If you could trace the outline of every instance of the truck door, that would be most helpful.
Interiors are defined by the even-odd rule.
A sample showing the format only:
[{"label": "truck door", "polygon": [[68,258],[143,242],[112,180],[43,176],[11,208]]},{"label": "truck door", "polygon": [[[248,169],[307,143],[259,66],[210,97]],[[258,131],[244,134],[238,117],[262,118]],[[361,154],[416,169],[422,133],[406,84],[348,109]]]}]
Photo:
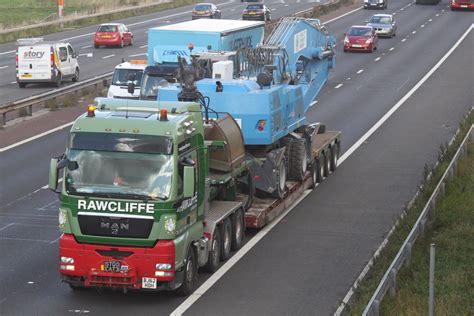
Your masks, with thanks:
[{"label": "truck door", "polygon": [[[192,198],[182,200],[181,204],[177,206],[177,220],[178,218],[177,227],[178,231],[184,227],[194,224],[197,220],[198,202],[198,198],[199,168],[197,150],[193,149],[180,155],[179,161],[178,172],[178,196],[182,196],[183,192],[184,165],[185,166],[193,165],[194,169],[194,176],[195,180],[194,187],[194,194]],[[177,148],[182,148],[183,144],[179,144]]]}]

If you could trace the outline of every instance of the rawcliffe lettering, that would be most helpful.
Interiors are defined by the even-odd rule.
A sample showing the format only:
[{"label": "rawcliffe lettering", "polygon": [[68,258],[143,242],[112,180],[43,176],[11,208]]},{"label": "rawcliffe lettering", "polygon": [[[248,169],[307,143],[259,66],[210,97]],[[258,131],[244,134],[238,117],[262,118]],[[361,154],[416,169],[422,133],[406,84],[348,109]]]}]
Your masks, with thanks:
[{"label": "rawcliffe lettering", "polygon": [[102,201],[96,201],[92,200],[90,201],[82,200],[78,200],[78,210],[97,211],[121,212],[124,213],[132,213],[134,212],[139,213],[154,214],[154,205],[150,203],[128,202]]}]

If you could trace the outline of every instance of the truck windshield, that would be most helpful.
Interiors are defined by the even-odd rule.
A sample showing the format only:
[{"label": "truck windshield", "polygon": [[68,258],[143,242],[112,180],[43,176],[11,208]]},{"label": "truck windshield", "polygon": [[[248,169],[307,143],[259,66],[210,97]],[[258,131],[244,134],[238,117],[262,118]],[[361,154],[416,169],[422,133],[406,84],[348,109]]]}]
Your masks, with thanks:
[{"label": "truck windshield", "polygon": [[90,150],[73,150],[69,150],[68,157],[69,161],[74,161],[74,167],[68,166],[65,179],[65,184],[67,192],[72,194],[113,198],[115,197],[122,198],[154,200],[155,199],[166,200],[170,197],[173,172],[173,160],[171,155],[159,154],[149,154],[122,152],[114,152]]},{"label": "truck windshield", "polygon": [[168,81],[166,80],[162,77],[147,75],[145,75],[144,78],[140,93],[140,99],[145,100],[157,100],[158,92],[158,91],[160,87],[164,87],[169,85]]},{"label": "truck windshield", "polygon": [[130,81],[128,79],[130,75],[135,75],[135,79],[133,82],[136,87],[139,87],[141,84],[143,74],[143,70],[137,69],[116,69],[114,72],[112,81],[112,85],[121,86],[127,86]]}]

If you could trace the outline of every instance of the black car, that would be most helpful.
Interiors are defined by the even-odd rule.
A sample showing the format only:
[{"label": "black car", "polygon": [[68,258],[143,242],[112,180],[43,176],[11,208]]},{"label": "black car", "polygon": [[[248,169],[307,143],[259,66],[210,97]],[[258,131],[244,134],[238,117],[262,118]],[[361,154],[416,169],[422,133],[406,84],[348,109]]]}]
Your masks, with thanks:
[{"label": "black car", "polygon": [[243,10],[242,19],[245,20],[253,20],[270,21],[271,19],[271,12],[269,8],[264,4],[263,3],[260,3],[256,4],[251,4],[247,5],[246,9]]}]

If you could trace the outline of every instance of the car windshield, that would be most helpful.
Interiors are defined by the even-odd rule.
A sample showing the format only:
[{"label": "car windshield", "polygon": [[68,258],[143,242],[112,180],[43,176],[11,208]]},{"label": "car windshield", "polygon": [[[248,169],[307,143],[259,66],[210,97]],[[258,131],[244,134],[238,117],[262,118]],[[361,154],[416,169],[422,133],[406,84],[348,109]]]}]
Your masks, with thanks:
[{"label": "car windshield", "polygon": [[209,5],[202,4],[200,5],[196,5],[194,8],[194,10],[199,11],[203,11],[212,9],[211,8],[211,6]]},{"label": "car windshield", "polygon": [[373,16],[369,22],[369,23],[386,24],[390,24],[391,22],[389,17],[381,16]]},{"label": "car windshield", "polygon": [[126,85],[132,81],[129,80],[129,76],[133,75],[135,76],[135,80],[133,82],[136,87],[139,87],[141,84],[143,74],[143,70],[137,69],[115,69],[112,81],[112,85],[121,86],[128,86]]},{"label": "car windshield", "polygon": [[263,9],[263,5],[255,4],[253,5],[249,5],[247,6],[247,10],[256,10]]},{"label": "car windshield", "polygon": [[348,35],[353,36],[357,36],[370,37],[372,32],[372,31],[370,28],[354,27],[352,28],[351,28],[348,34]]},{"label": "car windshield", "polygon": [[101,25],[98,30],[97,32],[117,32],[117,26],[115,25]]},{"label": "car windshield", "polygon": [[[68,153],[68,165],[65,178],[66,189],[70,194],[112,197],[154,199],[166,200],[170,197],[173,172],[173,156],[165,152],[170,152],[171,141],[168,137],[158,136],[117,135],[111,134],[106,135],[95,133],[77,133],[76,137],[72,137],[72,147]],[[114,147],[117,151],[109,151],[110,147]],[[139,147],[139,151],[134,151],[134,147]],[[163,153],[156,153],[165,149]],[[92,141],[92,137],[97,138]],[[102,146],[102,150],[97,150]],[[91,147],[87,149],[81,147]]]}]

